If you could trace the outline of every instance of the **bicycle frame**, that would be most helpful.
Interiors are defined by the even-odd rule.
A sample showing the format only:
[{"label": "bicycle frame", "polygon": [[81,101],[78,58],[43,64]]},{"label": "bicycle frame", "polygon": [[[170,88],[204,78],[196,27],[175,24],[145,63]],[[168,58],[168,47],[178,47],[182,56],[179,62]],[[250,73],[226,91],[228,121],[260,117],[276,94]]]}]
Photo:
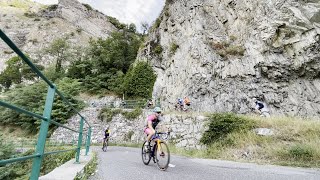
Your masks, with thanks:
[{"label": "bicycle frame", "polygon": [[168,140],[168,138],[170,134],[170,132],[163,133],[159,133],[156,131],[154,135],[152,137],[152,142],[154,140],[157,145],[157,148],[159,149],[156,149],[161,151],[162,150],[160,144],[163,140],[161,138],[159,135],[164,134],[168,135],[166,137],[166,138],[162,138],[166,140],[167,138]]}]

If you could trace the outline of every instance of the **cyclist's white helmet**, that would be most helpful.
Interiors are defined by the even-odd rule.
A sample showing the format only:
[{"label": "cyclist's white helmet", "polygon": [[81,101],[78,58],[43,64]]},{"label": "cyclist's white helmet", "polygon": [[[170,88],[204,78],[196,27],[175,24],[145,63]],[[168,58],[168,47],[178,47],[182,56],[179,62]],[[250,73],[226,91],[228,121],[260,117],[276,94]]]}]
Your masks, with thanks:
[{"label": "cyclist's white helmet", "polygon": [[161,108],[159,107],[155,107],[153,111],[154,112],[158,113],[161,112]]}]

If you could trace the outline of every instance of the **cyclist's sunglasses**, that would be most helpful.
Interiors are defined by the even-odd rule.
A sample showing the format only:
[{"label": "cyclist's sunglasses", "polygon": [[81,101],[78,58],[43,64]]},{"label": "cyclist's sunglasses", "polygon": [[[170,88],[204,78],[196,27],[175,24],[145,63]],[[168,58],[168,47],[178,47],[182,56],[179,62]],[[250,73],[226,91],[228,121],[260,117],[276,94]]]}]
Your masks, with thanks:
[{"label": "cyclist's sunglasses", "polygon": [[157,112],[157,114],[161,114],[161,112]]}]

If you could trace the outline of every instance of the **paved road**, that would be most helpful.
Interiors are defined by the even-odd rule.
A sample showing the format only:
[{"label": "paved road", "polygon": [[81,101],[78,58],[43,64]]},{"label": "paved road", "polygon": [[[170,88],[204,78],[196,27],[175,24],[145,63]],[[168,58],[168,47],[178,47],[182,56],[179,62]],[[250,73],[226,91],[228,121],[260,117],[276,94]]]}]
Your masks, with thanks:
[{"label": "paved road", "polygon": [[188,158],[179,156],[171,156],[171,164],[176,166],[174,167],[170,167],[165,171],[160,171],[155,164],[151,161],[148,166],[144,165],[141,160],[140,149],[135,148],[117,147],[109,147],[108,151],[104,152],[99,148],[93,149],[98,152],[98,172],[89,179],[92,180],[143,180],[147,179],[152,180],[226,180],[320,180],[320,169],[314,169],[294,168],[277,166],[249,164],[250,163],[239,163],[227,161]]}]

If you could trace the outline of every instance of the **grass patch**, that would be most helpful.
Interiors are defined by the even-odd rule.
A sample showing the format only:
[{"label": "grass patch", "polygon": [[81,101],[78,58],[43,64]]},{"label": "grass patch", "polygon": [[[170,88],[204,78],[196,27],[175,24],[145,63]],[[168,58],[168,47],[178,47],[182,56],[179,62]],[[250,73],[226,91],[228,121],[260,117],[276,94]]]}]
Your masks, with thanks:
[{"label": "grass patch", "polygon": [[13,7],[21,9],[25,9],[26,10],[35,5],[35,3],[31,1],[21,0],[12,0],[8,1],[0,2],[0,6],[3,7]]},{"label": "grass patch", "polygon": [[230,113],[216,113],[218,114],[214,114],[209,117],[210,121],[208,125],[208,130],[205,131],[200,141],[202,143],[206,145],[211,145],[216,142],[223,141],[227,144],[232,144],[234,140],[228,136],[232,133],[235,133],[243,131],[243,132],[249,130],[253,128],[255,124],[254,121],[250,121],[249,119]]},{"label": "grass patch", "polygon": [[109,145],[110,146],[115,146],[126,147],[141,148],[142,147],[142,143],[114,143],[110,142]]},{"label": "grass patch", "polygon": [[[273,164],[294,166],[307,167],[320,167],[320,150],[318,150],[318,145],[320,142],[320,122],[317,120],[311,120],[286,117],[274,117],[269,119],[249,116],[243,116],[233,117],[233,115],[218,115],[212,115],[208,130],[216,131],[217,132],[205,132],[203,138],[205,140],[210,137],[214,138],[216,140],[206,141],[202,142],[209,142],[207,148],[203,149],[196,153],[194,157],[223,159],[236,161],[251,162],[266,164]],[[274,136],[265,136],[257,135],[253,130],[255,127],[272,129],[274,132]],[[184,154],[192,154],[192,152],[184,152]],[[220,121],[215,117],[221,117]]]},{"label": "grass patch", "polygon": [[84,168],[83,173],[77,173],[76,178],[75,176],[74,180],[86,180],[90,177],[88,176],[94,175],[94,173],[97,167],[97,154],[95,153],[94,152],[93,157]]},{"label": "grass patch", "polygon": [[179,47],[180,46],[174,43],[172,43],[170,47],[170,53],[173,54],[174,54]]},{"label": "grass patch", "polygon": [[154,49],[154,53],[158,55],[160,55],[163,51],[163,49],[161,45],[159,43]]},{"label": "grass patch", "polygon": [[217,54],[218,54],[222,57],[227,57],[228,55],[235,56],[244,56],[245,48],[243,45],[231,45],[231,43],[227,42],[213,42],[212,41],[211,46],[215,51],[216,49]]}]

